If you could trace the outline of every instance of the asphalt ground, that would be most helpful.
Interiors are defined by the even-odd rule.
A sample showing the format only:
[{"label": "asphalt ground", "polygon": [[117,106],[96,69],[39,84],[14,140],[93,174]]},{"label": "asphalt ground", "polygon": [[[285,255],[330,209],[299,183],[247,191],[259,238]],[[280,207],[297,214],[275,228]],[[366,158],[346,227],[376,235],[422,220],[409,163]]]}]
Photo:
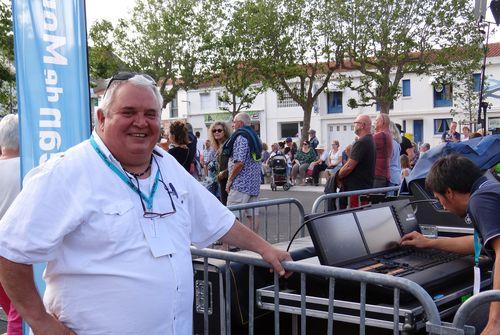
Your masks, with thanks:
[{"label": "asphalt ground", "polygon": [[[274,205],[266,208],[259,208],[259,218],[260,222],[259,233],[262,237],[271,243],[275,243],[289,240],[294,233],[299,228],[300,222],[300,213],[295,205],[284,204],[279,206]],[[261,200],[293,198],[299,201],[304,208],[305,215],[310,213],[313,204],[316,199],[323,194],[324,186],[295,186],[285,192],[282,187],[278,187],[277,191],[271,191],[269,184],[265,184],[261,186],[261,192],[259,198]],[[237,216],[242,217],[245,213],[237,213]],[[308,235],[306,227],[303,234]],[[244,218],[243,223],[247,223]]]}]

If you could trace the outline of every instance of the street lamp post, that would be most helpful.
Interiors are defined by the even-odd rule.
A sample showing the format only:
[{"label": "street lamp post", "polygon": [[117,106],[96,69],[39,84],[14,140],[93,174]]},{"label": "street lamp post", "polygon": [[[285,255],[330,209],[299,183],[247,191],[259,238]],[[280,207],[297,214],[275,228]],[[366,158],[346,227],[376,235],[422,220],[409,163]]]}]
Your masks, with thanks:
[{"label": "street lamp post", "polygon": [[[490,31],[490,24],[494,23],[485,20],[486,8],[486,0],[476,0],[476,7],[478,18],[478,25],[480,28],[480,32],[486,35],[484,47],[483,46],[484,51],[483,62],[481,70],[481,81],[479,97],[478,119],[478,123],[481,124],[483,131],[483,136],[487,135],[486,124],[488,104],[484,99],[485,72],[486,66],[486,61],[488,49],[488,43]],[[490,10],[494,18],[497,27],[500,23],[500,0],[492,0],[490,4]],[[480,26],[486,26],[488,30],[484,31]]]}]

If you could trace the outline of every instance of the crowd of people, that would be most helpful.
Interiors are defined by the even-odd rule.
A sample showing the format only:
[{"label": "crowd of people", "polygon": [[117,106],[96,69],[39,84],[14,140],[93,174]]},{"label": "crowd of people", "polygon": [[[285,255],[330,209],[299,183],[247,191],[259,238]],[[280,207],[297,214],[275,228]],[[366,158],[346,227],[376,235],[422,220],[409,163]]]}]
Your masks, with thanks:
[{"label": "crowd of people", "polygon": [[[280,262],[291,261],[290,255],[275,248],[259,236],[258,210],[243,211],[243,217],[228,210],[226,206],[258,202],[261,184],[272,169],[272,161],[277,157],[285,157],[287,178],[291,185],[319,185],[321,172],[327,175],[326,192],[340,192],[398,185],[408,176],[417,161],[431,146],[426,143],[418,146],[403,135],[400,126],[392,122],[387,114],[380,114],[372,121],[368,115],[358,115],[354,122],[355,141],[343,145],[334,139],[327,148],[320,144],[313,129],[309,130],[309,139],[296,144],[290,136],[285,141],[271,144],[270,152],[251,126],[250,116],[244,112],[234,115],[231,128],[226,122],[212,122],[206,141],[187,123],[175,120],[161,135],[160,118],[162,98],[156,84],[144,75],[131,73],[112,77],[96,113],[97,124],[90,138],[29,172],[20,191],[20,165],[17,115],[7,116],[0,121],[0,173],[16,178],[1,178],[0,219],[0,302],[9,319],[9,335],[21,334],[21,315],[36,334],[87,334],[116,333],[149,334],[192,333],[193,279],[190,246],[204,247],[218,242],[229,248],[240,248],[257,252],[281,275],[287,276]],[[499,231],[492,210],[499,201],[499,185],[485,181],[478,169],[462,158],[444,157],[433,166],[426,183],[446,209],[458,215],[470,217],[478,232],[481,242],[493,256],[500,251]],[[403,244],[469,253],[475,249],[471,238],[461,239],[458,244],[430,241],[416,232],[403,237]],[[47,287],[42,303],[34,285],[32,264],[48,262],[44,277]],[[442,137],[444,142],[455,142],[475,137],[466,126],[459,135],[454,121]],[[500,306],[491,305],[489,329],[497,329],[496,318],[500,318]],[[125,322],[122,315],[134,315],[135,322]],[[358,197],[352,197],[350,207],[359,206]],[[494,286],[500,287],[500,276],[496,276]]]},{"label": "crowd of people", "polygon": [[[387,114],[381,114],[372,122],[368,116],[364,115],[359,116],[354,122],[356,138],[353,143],[349,143],[343,148],[337,139],[333,140],[328,149],[319,144],[315,130],[310,129],[309,140],[303,141],[298,145],[291,137],[287,137],[283,142],[272,143],[270,151],[267,151],[267,145],[263,142],[261,183],[263,183],[271,174],[272,159],[277,155],[285,156],[287,164],[287,175],[289,179],[290,185],[320,185],[321,172],[325,171],[324,176],[327,186],[330,178],[335,178],[344,166],[349,163],[342,172],[337,184],[345,191],[364,188],[394,186],[399,185],[404,178],[408,176],[421,154],[431,149],[429,143],[417,144],[404,136],[400,125],[392,122]],[[462,141],[465,137],[460,137]],[[339,182],[343,179],[343,184]]]}]

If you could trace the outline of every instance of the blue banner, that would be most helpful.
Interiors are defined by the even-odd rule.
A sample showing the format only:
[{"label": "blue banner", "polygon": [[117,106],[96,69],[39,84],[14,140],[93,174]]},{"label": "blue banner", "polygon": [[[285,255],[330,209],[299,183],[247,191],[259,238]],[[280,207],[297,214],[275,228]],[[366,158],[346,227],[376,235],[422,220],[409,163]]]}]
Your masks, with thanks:
[{"label": "blue banner", "polygon": [[52,155],[66,150],[90,136],[89,88],[88,81],[86,28],[84,0],[13,0],[13,10],[17,90],[20,122],[20,140],[22,177],[34,167],[48,160]]},{"label": "blue banner", "polygon": [[[90,116],[85,8],[85,0],[13,0],[14,45],[20,130],[21,171],[23,177],[34,167],[47,161],[51,156],[64,151],[89,137],[90,133]],[[43,264],[34,265],[35,281],[40,292],[43,293],[45,286],[42,278]]]}]

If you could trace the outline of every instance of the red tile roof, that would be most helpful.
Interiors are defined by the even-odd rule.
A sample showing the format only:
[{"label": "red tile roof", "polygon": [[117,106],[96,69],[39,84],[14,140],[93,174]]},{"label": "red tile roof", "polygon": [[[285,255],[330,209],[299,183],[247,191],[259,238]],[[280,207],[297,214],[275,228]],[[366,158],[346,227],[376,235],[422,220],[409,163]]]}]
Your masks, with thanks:
[{"label": "red tile roof", "polygon": [[500,56],[500,43],[490,43],[489,45],[488,43],[488,48],[487,57],[495,57]]}]

